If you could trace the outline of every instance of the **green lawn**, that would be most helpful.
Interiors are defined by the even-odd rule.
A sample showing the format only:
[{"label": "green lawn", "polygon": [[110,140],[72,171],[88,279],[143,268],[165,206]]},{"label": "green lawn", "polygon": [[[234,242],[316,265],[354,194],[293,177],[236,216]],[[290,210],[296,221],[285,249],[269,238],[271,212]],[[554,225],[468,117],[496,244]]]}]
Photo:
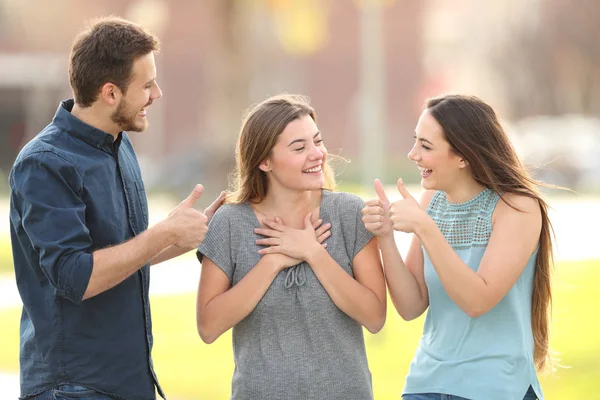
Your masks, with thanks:
[{"label": "green lawn", "polygon": [[[600,371],[600,325],[596,317],[597,312],[593,305],[598,303],[595,296],[600,279],[600,260],[579,263],[564,263],[559,265],[555,280],[554,320],[552,346],[555,351],[560,353],[560,363],[566,367],[559,367],[554,373],[541,376],[547,400],[586,399],[596,393]],[[172,399],[228,399],[233,366],[230,333],[226,334],[210,346],[203,344],[196,334],[195,321],[195,295],[189,294],[169,297],[156,297],[152,299],[155,341],[154,358],[156,369],[163,386]],[[379,400],[398,399],[409,364],[421,332],[423,318],[412,322],[404,322],[398,317],[390,303],[386,326],[378,335],[366,334],[369,360],[373,376],[375,398]],[[20,310],[11,309],[0,312],[0,320],[3,328],[0,332],[0,370],[17,371],[18,359],[18,323]]]}]

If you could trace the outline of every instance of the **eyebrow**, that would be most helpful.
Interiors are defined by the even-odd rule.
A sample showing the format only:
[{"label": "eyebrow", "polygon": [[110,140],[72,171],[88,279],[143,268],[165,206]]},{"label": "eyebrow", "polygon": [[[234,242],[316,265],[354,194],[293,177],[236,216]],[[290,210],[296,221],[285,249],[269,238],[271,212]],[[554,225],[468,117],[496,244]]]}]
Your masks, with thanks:
[{"label": "eyebrow", "polygon": [[433,146],[434,144],[430,141],[426,139],[421,137],[417,137],[416,133],[415,132],[414,138],[422,142],[425,142]]},{"label": "eyebrow", "polygon": [[154,82],[155,82],[156,78],[153,78],[151,79],[147,82],[143,85],[146,86]]},{"label": "eyebrow", "polygon": [[[306,140],[304,139],[297,139],[295,140],[294,140],[288,144],[288,147],[296,143],[300,142],[304,142]],[[315,139],[320,133],[320,131],[318,131],[314,134],[313,139]]]}]

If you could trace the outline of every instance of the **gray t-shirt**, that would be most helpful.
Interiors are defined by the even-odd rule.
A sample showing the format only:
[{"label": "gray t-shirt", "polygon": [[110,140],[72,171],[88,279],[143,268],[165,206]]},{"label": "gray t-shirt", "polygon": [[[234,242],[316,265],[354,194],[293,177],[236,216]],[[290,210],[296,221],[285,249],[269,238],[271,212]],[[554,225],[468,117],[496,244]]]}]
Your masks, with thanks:
[{"label": "gray t-shirt", "polygon": [[[307,263],[303,263],[280,272],[253,311],[233,328],[233,344],[235,367],[232,383],[232,399],[237,400],[299,400],[316,399],[365,400],[373,398],[371,376],[367,361],[362,326],[339,309],[333,302]],[[203,244],[198,248],[199,254],[209,258],[224,271],[234,286],[259,262],[261,255],[257,252],[262,246],[256,245],[254,240],[262,238],[253,231],[261,225],[248,202],[221,206],[213,217]],[[360,198],[351,194],[323,190],[319,218],[332,224],[330,237],[326,240],[328,253],[349,274],[353,276],[352,259],[373,238],[361,222],[361,210],[364,204]]]}]

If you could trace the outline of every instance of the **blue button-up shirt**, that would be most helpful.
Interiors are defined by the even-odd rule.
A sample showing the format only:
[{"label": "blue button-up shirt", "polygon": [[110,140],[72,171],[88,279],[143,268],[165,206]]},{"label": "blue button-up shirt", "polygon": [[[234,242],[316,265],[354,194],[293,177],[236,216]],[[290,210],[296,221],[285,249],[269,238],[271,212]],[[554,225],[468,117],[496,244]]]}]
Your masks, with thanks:
[{"label": "blue button-up shirt", "polygon": [[10,215],[12,247],[17,284],[23,302],[20,335],[21,397],[25,398],[63,383],[79,384],[121,399],[142,400],[155,399],[155,385],[162,396],[153,368],[151,356],[152,336],[149,300],[149,264],[143,267],[115,287],[82,302],[92,271],[93,251],[122,243],[145,230],[148,224],[147,201],[138,163],[129,137],[123,131],[117,138],[86,124],[72,115],[73,100],[68,100],[61,103],[51,124],[26,145],[17,158],[10,174]]}]

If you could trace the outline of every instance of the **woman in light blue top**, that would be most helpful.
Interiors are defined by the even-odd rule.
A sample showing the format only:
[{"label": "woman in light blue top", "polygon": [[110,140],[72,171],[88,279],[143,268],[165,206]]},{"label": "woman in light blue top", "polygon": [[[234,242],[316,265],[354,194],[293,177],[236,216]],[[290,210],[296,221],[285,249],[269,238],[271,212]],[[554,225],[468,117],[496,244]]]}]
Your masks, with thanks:
[{"label": "woman in light blue top", "polygon": [[[552,264],[551,224],[548,218],[547,205],[538,192],[539,183],[531,178],[519,160],[492,108],[476,97],[451,95],[429,100],[417,124],[414,145],[408,156],[421,169],[422,187],[427,191],[418,203],[398,180],[400,200],[390,203],[379,180],[374,182],[378,198],[366,202],[363,212],[364,226],[378,237],[390,295],[399,314],[406,320],[417,318],[429,308],[420,342],[406,378],[403,400],[442,399],[502,400],[544,399],[535,371],[545,366],[548,355],[549,306],[551,301],[550,271]],[[414,233],[406,259],[402,260],[394,241],[393,230]]]}]

